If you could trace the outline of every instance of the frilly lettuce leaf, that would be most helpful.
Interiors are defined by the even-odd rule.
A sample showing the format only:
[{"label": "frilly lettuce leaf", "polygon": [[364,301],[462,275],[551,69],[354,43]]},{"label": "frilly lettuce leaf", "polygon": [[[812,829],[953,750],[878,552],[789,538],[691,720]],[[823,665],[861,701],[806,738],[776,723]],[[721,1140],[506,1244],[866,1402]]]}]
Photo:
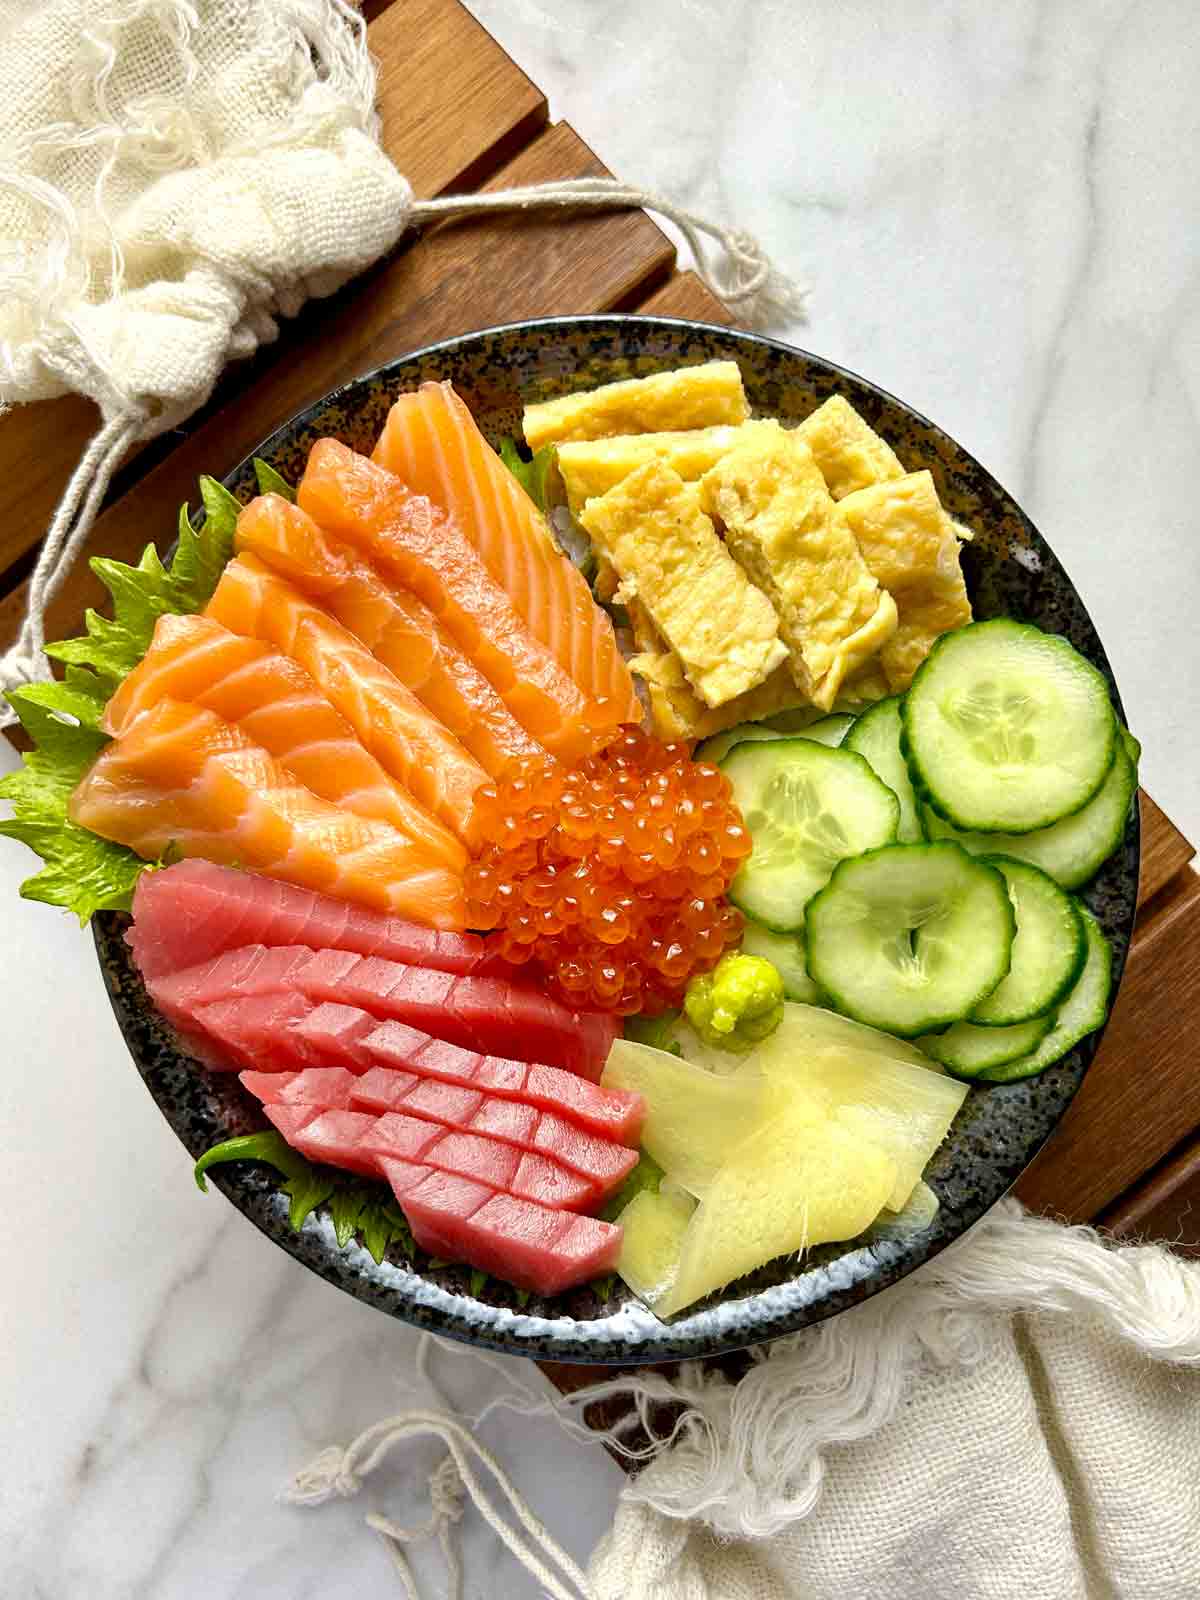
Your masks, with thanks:
[{"label": "frilly lettuce leaf", "polygon": [[548,505],[548,476],[555,460],[555,448],[551,445],[545,446],[534,454],[530,460],[525,460],[521,455],[513,438],[505,438],[501,443],[498,453],[505,466],[510,470],[541,512],[547,515]]}]

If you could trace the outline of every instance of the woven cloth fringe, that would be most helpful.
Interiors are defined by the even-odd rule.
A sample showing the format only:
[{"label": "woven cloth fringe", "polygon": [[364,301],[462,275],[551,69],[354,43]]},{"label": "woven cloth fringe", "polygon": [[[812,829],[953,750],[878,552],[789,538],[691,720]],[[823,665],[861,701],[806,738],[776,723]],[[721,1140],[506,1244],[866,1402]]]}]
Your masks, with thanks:
[{"label": "woven cloth fringe", "polygon": [[[555,1416],[566,1429],[648,1463],[624,1490],[614,1527],[582,1575],[461,1420],[442,1412],[413,1411],[382,1421],[345,1449],[331,1446],[291,1482],[283,1497],[304,1506],[355,1493],[395,1444],[427,1433],[445,1439],[466,1493],[516,1557],[556,1600],[867,1600],[908,1600],[918,1567],[928,1581],[922,1594],[1015,1600],[1093,1600],[1103,1595],[1180,1597],[1200,1593],[1200,1271],[1160,1246],[1116,1246],[1091,1230],[1032,1217],[1010,1200],[905,1282],[808,1332],[754,1351],[755,1365],[736,1385],[698,1363],[684,1363],[677,1376],[624,1371],[556,1402],[538,1398],[504,1362],[475,1351],[515,1385],[470,1421],[475,1428],[495,1408]],[[631,1408],[629,1418],[601,1435],[581,1422],[586,1407],[619,1398]],[[624,1441],[636,1426],[650,1434],[664,1405],[678,1414],[669,1435],[634,1451]],[[482,1460],[518,1525],[512,1529],[483,1493],[469,1458]]]}]

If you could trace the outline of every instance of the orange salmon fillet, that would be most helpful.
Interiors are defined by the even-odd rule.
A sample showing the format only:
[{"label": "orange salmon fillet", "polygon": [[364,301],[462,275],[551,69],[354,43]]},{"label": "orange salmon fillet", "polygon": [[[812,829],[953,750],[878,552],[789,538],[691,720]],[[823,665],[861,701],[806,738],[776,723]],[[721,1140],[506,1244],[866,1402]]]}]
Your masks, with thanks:
[{"label": "orange salmon fillet", "polygon": [[460,840],[415,801],[362,745],[352,727],[328,701],[306,671],[261,640],[234,634],[208,616],[160,616],[150,647],[141,663],[126,677],[106,707],[103,726],[114,737],[122,736],[137,718],[165,698],[195,704],[239,726],[248,739],[273,755],[297,780],[319,796],[361,816],[383,819],[427,847],[436,860],[461,873],[468,859]]},{"label": "orange salmon fillet", "polygon": [[421,600],[390,583],[357,549],[326,534],[303,509],[274,494],[253,499],[238,518],[235,548],[255,554],[277,572],[314,597],[410,689],[494,778],[501,775],[515,759],[546,756],[546,752],[512,715],[490,683],[459,649]]},{"label": "orange salmon fillet", "polygon": [[368,557],[421,599],[459,646],[484,673],[518,721],[554,756],[580,758],[608,739],[625,708],[587,695],[525,626],[505,592],[491,578],[475,550],[452,519],[383,468],[328,437],[314,444],[298,493],[299,503],[319,524],[363,549]]},{"label": "orange salmon fillet", "polygon": [[422,703],[347,630],[328,613],[251,554],[239,556],[228,564],[205,612],[233,632],[265,640],[297,662],[310,676],[388,773],[401,782],[424,808],[464,840],[469,834],[476,791],[489,775]]},{"label": "orange salmon fillet", "polygon": [[642,714],[629,670],[620,654],[611,621],[593,599],[586,580],[558,546],[544,516],[481,433],[471,413],[449,382],[428,382],[394,402],[372,458],[452,516],[481,557],[490,575],[508,594],[529,629],[588,695],[613,702],[621,721],[640,721]]},{"label": "orange salmon fillet", "polygon": [[73,821],[154,861],[172,847],[182,855],[236,866],[448,930],[462,930],[466,922],[461,878],[432,856],[426,845],[385,822],[359,817],[316,796],[234,725],[199,707],[165,699],[133,721],[125,735],[103,749],[73,794],[68,811]]}]

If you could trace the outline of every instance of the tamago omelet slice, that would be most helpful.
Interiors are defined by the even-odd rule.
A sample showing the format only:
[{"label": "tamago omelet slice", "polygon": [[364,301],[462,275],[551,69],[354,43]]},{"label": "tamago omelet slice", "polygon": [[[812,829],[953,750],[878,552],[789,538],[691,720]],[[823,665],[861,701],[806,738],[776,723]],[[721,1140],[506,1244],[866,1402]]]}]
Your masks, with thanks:
[{"label": "tamago omelet slice", "polygon": [[786,657],[788,650],[778,634],[779,620],[769,599],[751,583],[717,537],[711,520],[700,507],[698,490],[661,461],[651,460],[584,506],[579,519],[599,553],[613,565],[621,581],[618,598],[639,600],[668,644],[675,650],[690,684],[708,707],[717,707],[761,683]]},{"label": "tamago omelet slice", "polygon": [[865,563],[844,516],[831,497],[809,446],[785,431],[778,436],[751,441],[724,456],[699,483],[700,504],[725,525],[727,545],[746,572],[771,599],[779,615],[780,632],[789,647],[791,668],[798,684],[819,708],[830,709],[845,680],[875,655],[896,630],[896,603],[880,586]]},{"label": "tamago omelet slice", "polygon": [[551,444],[665,430],[684,430],[744,422],[750,414],[738,367],[733,361],[718,361],[621,381],[524,408],[524,435],[532,451]]},{"label": "tamago omelet slice", "polygon": [[928,470],[886,480],[852,492],[840,501],[840,508],[874,577],[895,599],[899,620],[896,632],[880,651],[880,661],[892,693],[906,688],[937,637],[970,622],[972,614],[960,566],[956,526],[945,514]]},{"label": "tamago omelet slice", "polygon": [[564,443],[557,449],[557,462],[572,514],[576,516],[588,499],[606,492],[647,460],[660,459],[686,481],[699,480],[725,453],[754,437],[780,433],[781,425],[773,419],[692,429],[627,435]]}]

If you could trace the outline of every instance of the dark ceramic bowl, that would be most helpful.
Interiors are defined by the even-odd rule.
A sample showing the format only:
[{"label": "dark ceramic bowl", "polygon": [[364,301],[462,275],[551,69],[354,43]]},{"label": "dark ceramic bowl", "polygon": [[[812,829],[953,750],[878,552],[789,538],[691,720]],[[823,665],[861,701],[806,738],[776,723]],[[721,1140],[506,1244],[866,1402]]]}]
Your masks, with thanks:
[{"label": "dark ceramic bowl", "polygon": [[[269,1237],[324,1278],[393,1316],[457,1339],[513,1353],[578,1362],[627,1363],[703,1356],[760,1343],[827,1317],[888,1287],[956,1238],[1005,1194],[1051,1133],[1074,1095],[1100,1041],[1097,1032],[1040,1078],[972,1091],[926,1176],[942,1202],[934,1227],[919,1237],[855,1247],[823,1246],[803,1259],[776,1263],[667,1326],[622,1291],[602,1302],[590,1288],[521,1307],[512,1291],[496,1284],[473,1297],[465,1270],[387,1258],[378,1266],[358,1244],[339,1250],[329,1218],[318,1212],[295,1234],[269,1168],[241,1163],[216,1170],[215,1185]],[[568,390],[716,357],[737,360],[755,410],[795,424],[832,393],[841,391],[912,467],[930,467],[948,511],[976,530],[963,561],[977,616],[1016,615],[1066,637],[1104,673],[1120,706],[1107,659],[1090,617],[1064,570],[1022,511],[985,469],[936,426],[869,383],[821,359],[776,342],[714,326],[648,317],[598,316],[530,322],[465,336],[408,356],[334,392],[282,426],[255,451],[294,481],[314,440],[329,433],[362,450],[371,448],[394,396],[428,379],[451,379],[492,441],[519,431],[521,405]],[[210,1073],[186,1055],[151,1006],[121,936],[127,919],[110,913],[94,919],[98,953],[120,1026],[149,1091],[193,1158],[224,1138],[265,1126],[261,1113],[232,1075]],[[1123,844],[1083,895],[1113,943],[1115,979],[1123,969],[1135,908],[1140,839],[1135,808]],[[243,499],[255,492],[250,459],[232,469],[224,482]]]}]

